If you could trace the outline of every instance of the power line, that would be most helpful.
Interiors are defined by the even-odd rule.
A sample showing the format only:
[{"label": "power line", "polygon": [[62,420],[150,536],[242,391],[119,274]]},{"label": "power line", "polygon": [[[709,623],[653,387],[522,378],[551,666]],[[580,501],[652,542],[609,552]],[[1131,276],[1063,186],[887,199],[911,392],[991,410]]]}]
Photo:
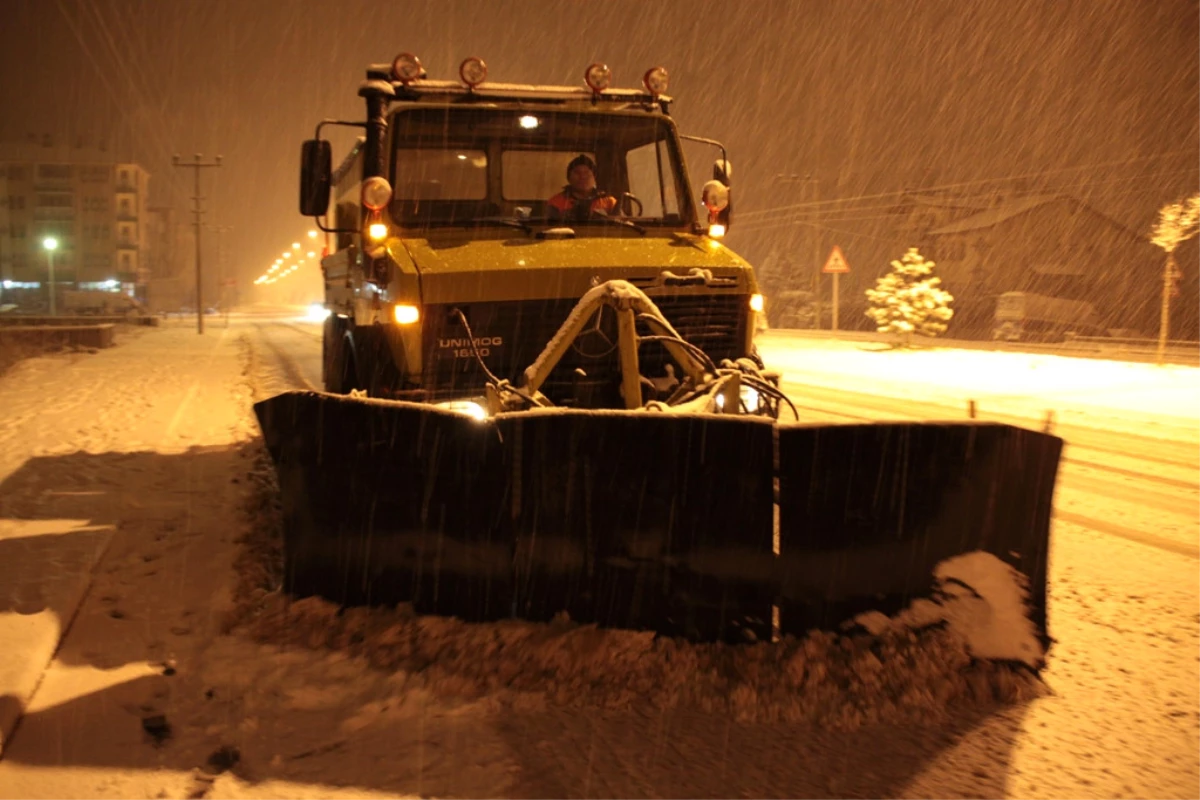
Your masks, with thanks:
[{"label": "power line", "polygon": [[[1064,194],[1067,190],[1086,189],[1145,181],[1160,177],[1181,174],[1177,169],[1101,181],[1090,181],[1046,187],[1040,190],[1030,190],[1013,193],[1020,198],[1045,194]],[[849,207],[828,211],[821,217],[830,221],[863,221],[896,217],[896,213],[865,215],[861,212],[877,211],[895,208],[893,203]],[[743,227],[798,223],[810,218],[809,210],[805,209],[776,216],[751,218],[743,222]],[[1107,199],[1159,192],[1158,187],[1145,186],[1115,192],[1111,191],[1104,193]],[[740,216],[744,218],[756,212],[746,212]],[[1081,200],[1085,199],[1087,193],[1083,192],[1084,197],[1076,197]],[[977,209],[981,213],[989,207]]]},{"label": "power line", "polygon": [[1026,173],[1002,177],[916,188],[908,188],[896,191],[872,194],[866,194],[826,201],[801,203],[742,213],[743,217],[759,214],[818,207],[824,207],[869,199],[893,198],[916,193],[1000,183],[1075,171],[1125,165],[1142,161],[1166,158],[1175,155],[1195,152],[1190,149],[1182,149],[1146,156],[1129,159]]}]

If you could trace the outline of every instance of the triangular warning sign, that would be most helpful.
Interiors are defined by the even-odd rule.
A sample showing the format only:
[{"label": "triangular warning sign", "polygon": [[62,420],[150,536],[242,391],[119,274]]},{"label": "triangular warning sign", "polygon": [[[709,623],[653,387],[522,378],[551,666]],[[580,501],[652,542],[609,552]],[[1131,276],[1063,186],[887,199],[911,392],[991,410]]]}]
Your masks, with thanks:
[{"label": "triangular warning sign", "polygon": [[850,269],[844,255],[839,246],[835,245],[821,272],[828,274],[833,273],[848,273]]}]

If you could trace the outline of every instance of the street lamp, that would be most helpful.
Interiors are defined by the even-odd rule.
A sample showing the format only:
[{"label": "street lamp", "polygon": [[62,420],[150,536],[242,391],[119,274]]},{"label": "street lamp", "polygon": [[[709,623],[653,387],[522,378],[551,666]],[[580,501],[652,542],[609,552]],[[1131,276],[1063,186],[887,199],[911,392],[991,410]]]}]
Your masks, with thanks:
[{"label": "street lamp", "polygon": [[42,240],[42,245],[47,254],[48,262],[49,306],[51,316],[56,316],[55,281],[54,274],[54,253],[58,247],[58,240],[52,236],[47,236]]}]

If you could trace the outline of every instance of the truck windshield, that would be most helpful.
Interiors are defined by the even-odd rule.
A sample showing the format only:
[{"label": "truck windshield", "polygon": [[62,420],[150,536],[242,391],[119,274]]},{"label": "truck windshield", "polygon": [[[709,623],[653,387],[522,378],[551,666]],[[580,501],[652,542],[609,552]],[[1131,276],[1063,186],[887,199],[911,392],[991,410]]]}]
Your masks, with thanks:
[{"label": "truck windshield", "polygon": [[[667,119],[641,111],[562,111],[440,107],[403,110],[392,116],[391,182],[394,190],[391,214],[402,226],[483,224],[515,218],[550,223],[562,218],[564,207],[572,208],[569,225],[605,228],[603,216],[616,216],[644,226],[681,227],[689,224],[694,217],[672,125]],[[595,166],[593,191],[568,193],[568,166],[582,154]]]}]

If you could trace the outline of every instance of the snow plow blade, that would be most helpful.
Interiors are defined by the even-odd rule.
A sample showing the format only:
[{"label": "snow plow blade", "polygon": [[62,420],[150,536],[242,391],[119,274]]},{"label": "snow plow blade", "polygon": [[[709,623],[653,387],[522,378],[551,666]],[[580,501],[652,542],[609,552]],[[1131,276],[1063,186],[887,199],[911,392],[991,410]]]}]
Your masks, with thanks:
[{"label": "snow plow blade", "polygon": [[[746,635],[769,636],[773,593],[763,569],[771,560],[773,528],[772,481],[773,427],[770,420],[734,416],[613,411],[597,412],[507,414],[499,418],[513,494],[515,612],[525,619],[544,620],[563,610],[574,620],[606,626],[650,630],[697,640],[742,640]],[[722,570],[729,563],[749,565],[747,569]]]},{"label": "snow plow blade", "polygon": [[[412,602],[417,611],[481,620],[512,616],[543,621],[565,611],[574,620],[713,640],[769,632],[773,590],[766,579],[772,551],[772,422],[732,416],[558,410],[504,415],[480,421],[425,405],[291,391],[254,405],[268,450],[277,467],[284,517],[285,591],[298,596],[319,595],[344,605]],[[724,576],[692,565],[694,553],[703,551],[709,564],[749,550],[759,558],[747,574]]]},{"label": "snow plow blade", "polygon": [[812,628],[837,630],[862,611],[894,613],[915,599],[932,595],[937,564],[962,554],[983,551],[1010,565],[1024,578],[1030,619],[1046,642],[1046,574],[1051,506],[1062,440],[1048,434],[992,423],[792,425],[738,415],[556,410],[503,414],[481,421],[425,405],[292,391],[256,404],[255,409],[279,477],[284,514],[285,590],[296,596],[319,595],[344,605],[412,603],[417,611],[478,621],[514,617],[545,621],[564,611],[576,622],[655,631],[694,640],[757,641],[777,633],[801,635]]},{"label": "snow plow blade", "polygon": [[1029,616],[1046,644],[1046,576],[1053,494],[1063,441],[1055,436],[1003,424],[927,422],[823,426],[780,425],[778,430],[780,494],[779,598],[783,633],[801,634],[810,628],[834,628],[862,611],[877,610],[891,615],[918,597],[929,596],[935,565],[953,556],[978,551],[991,553],[1025,578]]},{"label": "snow plow blade", "polygon": [[255,411],[279,479],[284,531],[284,590],[295,596],[319,595],[343,605],[411,603],[420,611],[480,620],[511,615],[511,524],[504,510],[506,487],[495,479],[503,473],[496,430],[465,416],[417,404],[305,392],[288,392],[255,404]]}]

